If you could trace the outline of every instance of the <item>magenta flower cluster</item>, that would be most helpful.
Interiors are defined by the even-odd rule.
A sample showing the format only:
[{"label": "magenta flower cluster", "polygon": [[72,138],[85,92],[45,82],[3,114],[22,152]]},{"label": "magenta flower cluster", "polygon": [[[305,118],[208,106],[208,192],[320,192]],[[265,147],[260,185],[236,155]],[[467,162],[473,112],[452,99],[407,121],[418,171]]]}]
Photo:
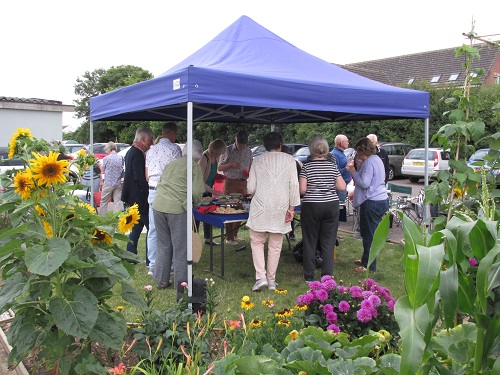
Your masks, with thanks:
[{"label": "magenta flower cluster", "polygon": [[317,325],[335,332],[343,331],[356,336],[368,333],[369,329],[377,331],[381,329],[392,330],[398,329],[393,315],[394,307],[396,301],[391,295],[389,289],[381,286],[371,279],[364,280],[361,286],[355,286],[347,287],[336,282],[332,276],[323,276],[320,281],[309,282],[309,291],[297,297],[297,304],[304,304],[308,306],[305,319],[308,324]]}]

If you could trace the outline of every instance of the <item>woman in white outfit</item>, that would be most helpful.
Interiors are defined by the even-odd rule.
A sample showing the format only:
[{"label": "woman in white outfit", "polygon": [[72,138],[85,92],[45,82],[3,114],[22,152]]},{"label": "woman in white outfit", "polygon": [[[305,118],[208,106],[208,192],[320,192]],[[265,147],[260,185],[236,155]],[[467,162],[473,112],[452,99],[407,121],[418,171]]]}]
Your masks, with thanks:
[{"label": "woman in white outfit", "polygon": [[[250,228],[250,239],[254,266],[256,273],[256,281],[251,291],[259,291],[265,288],[275,291],[276,285],[275,279],[283,241],[283,235],[291,231],[291,223],[294,213],[294,207],[300,204],[299,187],[295,160],[291,155],[281,152],[282,136],[275,132],[270,132],[264,136],[263,143],[267,151],[253,160],[247,185],[248,194],[254,194],[250,207],[249,218],[246,225]],[[267,232],[268,238],[267,272],[264,250]]]}]

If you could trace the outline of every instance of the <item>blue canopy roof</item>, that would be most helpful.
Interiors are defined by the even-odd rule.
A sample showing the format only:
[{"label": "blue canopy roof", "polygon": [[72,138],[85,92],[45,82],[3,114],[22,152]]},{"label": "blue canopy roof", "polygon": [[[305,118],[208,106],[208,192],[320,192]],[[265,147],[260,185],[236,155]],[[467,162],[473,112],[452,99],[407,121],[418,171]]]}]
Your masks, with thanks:
[{"label": "blue canopy roof", "polygon": [[90,121],[101,120],[187,120],[186,103],[193,102],[193,121],[264,123],[296,123],[406,118],[429,118],[429,93],[389,86],[357,75],[302,51],[258,24],[248,17],[242,16],[202,48],[158,77],[113,91],[90,99]]}]

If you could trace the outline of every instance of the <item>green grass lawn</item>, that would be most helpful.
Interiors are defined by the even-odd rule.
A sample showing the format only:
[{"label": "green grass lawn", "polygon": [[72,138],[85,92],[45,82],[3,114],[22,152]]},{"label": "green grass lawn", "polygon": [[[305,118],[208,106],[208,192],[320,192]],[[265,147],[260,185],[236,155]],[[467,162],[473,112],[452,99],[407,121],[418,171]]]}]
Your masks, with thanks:
[{"label": "green grass lawn", "polygon": [[[278,294],[267,290],[257,293],[252,292],[251,288],[255,281],[255,272],[253,266],[249,238],[249,231],[245,228],[241,228],[238,236],[244,238],[245,242],[237,246],[225,245],[225,278],[223,279],[208,272],[209,266],[209,246],[205,245],[200,263],[193,266],[193,273],[195,278],[213,278],[219,294],[217,310],[218,317],[234,319],[237,313],[242,312],[240,305],[241,298],[247,294],[256,305],[251,311],[251,318],[263,318],[269,309],[261,304],[261,300],[272,299],[277,308],[293,308],[297,296],[304,293],[308,290],[307,285],[303,279],[302,265],[296,262],[288,243],[284,240],[282,252],[276,280],[278,284],[278,288],[287,290],[287,294]],[[396,299],[404,294],[404,275],[402,261],[403,245],[388,243],[377,260],[377,272],[369,276],[379,284],[388,288]],[[342,239],[336,253],[334,277],[338,282],[342,281],[346,285],[359,285],[365,274],[356,274],[353,270],[355,266],[353,262],[361,257],[362,249],[361,240],[353,238],[350,234],[339,232]],[[172,287],[162,290],[156,290],[156,284],[151,276],[147,275],[148,270],[144,263],[135,265],[134,285],[138,291],[142,291],[145,285],[153,285],[155,295],[155,309],[162,310],[174,306],[176,301],[176,295]],[[119,298],[113,298],[111,305],[124,305],[124,312],[128,321],[134,321],[139,315],[139,311]],[[220,273],[220,247],[214,247],[214,271]],[[139,253],[141,258],[145,258],[145,234],[143,234],[139,244]],[[246,244],[246,250],[236,252],[235,249]],[[300,230],[296,230],[297,240],[300,240]],[[214,228],[214,236],[220,234],[218,230]],[[320,274],[317,269],[317,280]],[[297,242],[292,242],[292,247]]]}]

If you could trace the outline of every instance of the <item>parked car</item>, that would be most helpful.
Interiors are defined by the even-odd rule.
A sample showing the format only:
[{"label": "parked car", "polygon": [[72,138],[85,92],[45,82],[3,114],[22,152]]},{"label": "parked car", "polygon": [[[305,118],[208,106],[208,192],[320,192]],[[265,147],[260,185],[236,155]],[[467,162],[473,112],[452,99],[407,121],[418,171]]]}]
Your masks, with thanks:
[{"label": "parked car", "polygon": [[[482,167],[489,171],[492,167],[491,160],[488,160],[487,156],[490,151],[489,147],[477,150],[468,160],[468,165],[478,172]],[[494,165],[493,175],[498,185],[500,182],[498,178],[500,171],[498,163],[496,163],[496,166]],[[488,172],[487,179],[489,180],[490,175]],[[498,156],[496,159],[498,160]]]},{"label": "parked car", "polygon": [[302,163],[303,163],[308,159],[306,158],[310,155],[310,151],[308,146],[305,146],[296,151],[293,155],[294,158]]},{"label": "parked car", "polygon": [[[310,155],[310,151],[308,145],[297,150],[293,155],[294,158],[302,163],[306,162],[309,155]],[[333,147],[329,147],[329,151],[330,153],[333,149]]]},{"label": "parked car", "polygon": [[426,164],[429,177],[431,179],[436,177],[438,172],[442,170],[449,170],[449,165],[450,153],[440,148],[429,148],[428,150],[427,159],[425,156],[425,148],[417,148],[411,150],[404,159],[401,170],[403,176],[408,177],[411,182],[418,182],[418,180],[424,177]]},{"label": "parked car", "polygon": [[84,148],[88,146],[87,145],[78,143],[73,143],[75,144],[63,144],[67,151],[68,149],[68,154],[73,154],[82,149],[86,149]]},{"label": "parked car", "polygon": [[[251,146],[252,156],[254,159],[257,155],[258,156],[266,151],[265,147],[262,145]],[[304,147],[308,146],[303,144],[289,143],[285,143],[284,145],[288,147],[291,151],[292,155],[298,150]]]},{"label": "parked car", "polygon": [[387,152],[389,159],[389,164],[390,168],[389,175],[389,180],[393,180],[395,176],[402,176],[401,169],[405,156],[415,147],[406,143],[394,142],[383,142],[379,144],[379,147]]},{"label": "parked car", "polygon": [[264,146],[262,145],[251,146],[252,157],[254,158],[265,152],[266,152],[266,150]]},{"label": "parked car", "polygon": [[[104,148],[107,144],[108,143],[94,143],[93,146],[93,152],[96,158],[100,160],[101,159],[108,155],[105,151]],[[121,150],[130,146],[129,144],[123,143],[116,143],[117,148],[117,152],[121,151]],[[90,146],[86,146],[87,152],[90,152]]]},{"label": "parked car", "polygon": [[291,151],[292,155],[296,153],[295,152],[304,147],[306,147],[308,146],[304,144],[288,143],[283,144],[288,147]]}]

